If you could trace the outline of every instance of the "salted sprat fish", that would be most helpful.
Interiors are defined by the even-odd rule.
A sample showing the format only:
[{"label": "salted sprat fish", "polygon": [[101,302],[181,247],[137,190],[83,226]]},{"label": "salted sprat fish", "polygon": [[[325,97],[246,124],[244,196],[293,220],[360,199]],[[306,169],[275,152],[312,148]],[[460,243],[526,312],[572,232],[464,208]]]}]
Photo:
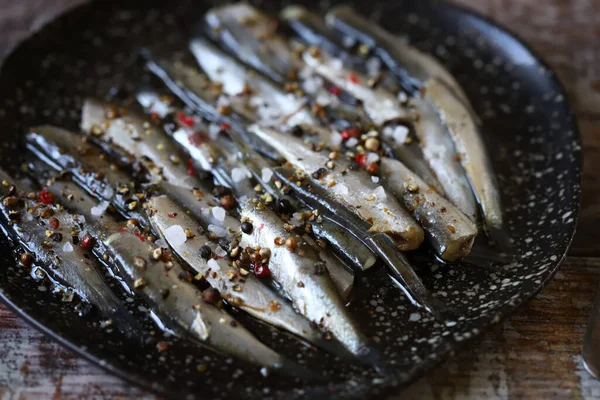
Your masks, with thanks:
[{"label": "salted sprat fish", "polygon": [[187,106],[193,109],[201,116],[220,126],[226,126],[241,136],[258,152],[268,158],[276,160],[279,155],[269,145],[246,133],[245,125],[253,121],[253,113],[246,109],[245,104],[241,102],[229,102],[219,105],[222,89],[220,85],[211,83],[207,77],[195,68],[180,62],[172,62],[165,59],[155,58],[150,54],[146,54],[147,66],[150,71],[164,82],[171,92],[181,99]]},{"label": "salted sprat fish", "polygon": [[[275,197],[279,197],[279,191],[272,180],[271,163],[258,155],[253,149],[243,142],[236,141],[232,142],[219,135],[213,140],[197,140],[197,132],[207,130],[199,120],[193,127],[180,126],[172,135],[177,142],[188,151],[192,158],[200,164],[208,165],[213,172],[221,179],[221,184],[233,187],[238,198],[244,197],[249,198],[253,197],[255,193],[252,180],[246,178],[248,171],[270,193]],[[314,232],[318,237],[325,239],[340,256],[357,268],[363,270],[370,268],[376,261],[375,256],[363,245],[351,235],[326,222],[316,225]],[[136,97],[145,108],[160,111],[162,116],[175,111],[157,95],[147,91]],[[337,277],[336,284],[343,294],[352,284],[344,270],[333,264],[331,268],[333,274]],[[218,146],[221,157],[208,158],[218,151],[213,148]],[[233,229],[231,223],[227,223],[225,228],[229,232]],[[324,137],[321,129],[316,133]],[[308,132],[308,125],[302,124],[307,127],[303,130]],[[192,200],[186,204],[195,204]],[[233,169],[238,169],[234,175]],[[201,214],[204,218],[207,213]]]},{"label": "salted sprat fish", "polygon": [[82,226],[76,216],[51,203],[51,197],[45,190],[36,194],[35,199],[22,192],[23,187],[15,186],[16,181],[5,172],[0,170],[0,191],[2,198],[0,208],[5,219],[10,222],[9,229],[34,259],[34,264],[41,267],[55,279],[71,288],[82,299],[98,309],[101,315],[126,334],[133,335],[141,331],[137,322],[130,316],[129,312],[109,286],[101,272],[101,267],[97,261],[90,257],[86,250],[77,243],[72,241],[73,232],[81,232]]},{"label": "salted sprat fish", "polygon": [[108,254],[111,263],[120,275],[136,293],[140,294],[152,305],[163,322],[180,327],[194,338],[221,351],[252,363],[280,370],[285,373],[293,373],[304,374],[303,370],[260,342],[228,313],[204,301],[202,293],[184,278],[190,275],[176,260],[163,258],[161,247],[149,241],[144,241],[136,235],[120,228],[119,224],[109,216],[96,217],[89,213],[90,205],[96,202],[72,184],[58,180],[51,187],[55,194],[65,198],[64,207],[84,216],[88,222],[89,234],[93,236],[100,248]]},{"label": "salted sprat fish", "polygon": [[285,93],[275,84],[259,74],[250,70],[213,45],[203,38],[195,38],[190,43],[190,49],[200,66],[213,82],[222,82],[224,92],[229,96],[231,102],[241,101],[246,104],[248,109],[254,112],[254,121],[273,126],[292,127],[301,123],[317,124],[318,122],[306,107],[306,101],[297,97],[294,93]]},{"label": "salted sprat fish", "polygon": [[424,100],[433,105],[438,112],[438,116],[452,138],[461,163],[465,170],[470,184],[480,205],[486,227],[491,230],[503,230],[503,216],[499,193],[494,172],[484,144],[477,125],[468,109],[463,103],[456,101],[453,95],[445,85],[435,80],[428,80],[424,87]]},{"label": "salted sprat fish", "polygon": [[419,117],[413,120],[413,125],[421,146],[424,157],[435,174],[449,200],[454,204],[466,215],[474,221],[477,221],[477,203],[451,137],[448,131],[448,126],[443,123],[439,111],[426,99],[415,97],[412,102]]},{"label": "salted sprat fish", "polygon": [[465,104],[469,104],[468,99],[462,88],[446,68],[439,63],[435,58],[424,53],[387,31],[377,24],[358,14],[350,6],[340,5],[331,9],[326,16],[327,23],[333,28],[345,35],[351,37],[368,46],[381,58],[392,74],[396,75],[401,84],[411,93],[416,93],[430,78],[439,80],[449,87],[457,98]]},{"label": "salted sprat fish", "polygon": [[240,242],[242,246],[253,246],[257,245],[270,250],[270,260],[268,266],[274,279],[281,285],[282,289],[291,300],[302,315],[318,324],[321,328],[328,331],[353,354],[371,362],[376,361],[376,354],[346,310],[343,303],[327,270],[327,266],[301,236],[288,232],[280,218],[260,202],[247,202],[242,209],[242,219],[252,225],[252,230],[244,232]]},{"label": "salted sprat fish", "polygon": [[86,99],[83,107],[81,124],[82,130],[90,134],[98,134],[102,140],[120,148],[143,162],[155,181],[165,180],[174,185],[191,188],[204,186],[197,178],[188,173],[186,157],[169,138],[162,128],[152,125],[142,117],[130,111],[123,115],[110,115],[114,110],[93,99]]},{"label": "salted sprat fish", "polygon": [[242,3],[237,3],[211,9],[205,16],[205,21],[208,26],[208,33],[219,41],[228,51],[237,56],[240,60],[266,75],[275,81],[281,84],[293,77],[298,72],[302,65],[301,61],[287,49],[288,44],[276,34],[278,27],[278,21],[268,17],[260,11],[248,4]]},{"label": "salted sprat fish", "polygon": [[276,176],[295,193],[296,197],[302,198],[304,202],[320,210],[323,217],[338,225],[341,229],[344,227],[380,258],[389,271],[391,277],[396,281],[412,303],[429,311],[441,319],[452,314],[450,310],[430,293],[413,269],[405,255],[397,249],[396,243],[387,234],[379,232],[369,232],[369,224],[351,211],[343,207],[338,207],[330,192],[326,188],[315,185],[311,185],[306,181],[298,181],[295,170],[291,168],[280,167],[273,170]]},{"label": "salted sprat fish", "polygon": [[96,211],[102,213],[111,204],[123,214],[142,222],[144,226],[148,226],[148,220],[144,212],[140,212],[140,208],[132,206],[132,202],[138,202],[136,195],[136,185],[130,174],[120,169],[124,167],[110,161],[100,148],[90,143],[86,136],[76,134],[61,128],[47,125],[31,128],[26,138],[28,148],[38,156],[46,164],[60,172],[66,171],[87,191],[102,201]]},{"label": "salted sprat fish", "polygon": [[[310,326],[309,321],[294,311],[290,305],[276,294],[257,278],[251,271],[234,267],[228,257],[225,249],[211,241],[200,231],[197,223],[186,214],[185,210],[165,196],[158,196],[150,199],[148,203],[153,225],[158,230],[164,233],[166,240],[180,258],[191,266],[198,273],[202,274],[211,286],[219,290],[224,299],[234,306],[247,312],[255,317],[275,326],[285,329],[313,343],[318,343],[322,341],[322,333]],[[208,256],[202,257],[201,253],[204,246],[208,246],[215,257]]]},{"label": "salted sprat fish", "polygon": [[291,92],[309,94],[305,99],[309,101],[313,111],[320,120],[329,123],[333,123],[342,129],[348,126],[349,121],[364,120],[362,108],[358,107],[353,98],[346,98],[351,104],[343,103],[338,97],[344,97],[344,93],[337,95],[332,94],[320,76],[314,74],[299,57],[302,47],[299,43],[294,42],[277,32],[278,21],[259,10],[247,4],[239,3],[213,9],[207,15],[206,20],[209,27],[209,32],[229,53],[233,54],[241,61],[252,68],[259,71]]},{"label": "salted sprat fish", "polygon": [[383,157],[381,161],[380,168],[380,174],[384,182],[384,186],[399,199],[403,200],[405,206],[422,225],[432,246],[439,257],[447,261],[454,261],[468,255],[470,251],[477,233],[477,227],[473,221],[466,216],[451,203],[439,194],[399,161]]},{"label": "salted sprat fish", "polygon": [[305,146],[302,140],[269,128],[254,125],[249,129],[263,140],[268,141],[292,164],[301,169],[314,184],[326,187],[338,203],[350,209],[364,220],[371,224],[369,231],[386,233],[394,238],[400,250],[410,250],[418,248],[424,237],[424,231],[393,196],[387,194],[384,188],[374,183],[365,171],[352,171],[344,160],[338,160],[335,168],[327,170],[326,165],[330,161],[327,155],[312,150]]}]

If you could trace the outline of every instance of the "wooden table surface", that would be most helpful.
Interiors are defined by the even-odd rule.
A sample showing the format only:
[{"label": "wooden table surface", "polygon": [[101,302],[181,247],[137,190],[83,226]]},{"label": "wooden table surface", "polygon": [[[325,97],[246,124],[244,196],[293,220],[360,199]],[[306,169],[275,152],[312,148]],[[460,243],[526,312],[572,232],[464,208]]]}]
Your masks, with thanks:
[{"label": "wooden table surface", "polygon": [[[551,283],[536,298],[499,326],[465,349],[461,354],[442,365],[391,399],[464,399],[469,398],[600,399],[600,383],[589,377],[582,367],[580,353],[583,335],[595,289],[600,279],[600,247],[597,243],[596,226],[600,213],[600,90],[600,2],[596,0],[452,0],[457,3],[480,11],[517,33],[551,64],[567,87],[578,118],[583,137],[585,159],[584,163],[582,209],[577,236],[567,261]],[[44,337],[4,308],[0,306],[0,399],[50,398],[54,399],[97,398],[155,398],[150,395],[84,361]],[[0,58],[31,30],[65,8],[83,0],[0,0]]]}]

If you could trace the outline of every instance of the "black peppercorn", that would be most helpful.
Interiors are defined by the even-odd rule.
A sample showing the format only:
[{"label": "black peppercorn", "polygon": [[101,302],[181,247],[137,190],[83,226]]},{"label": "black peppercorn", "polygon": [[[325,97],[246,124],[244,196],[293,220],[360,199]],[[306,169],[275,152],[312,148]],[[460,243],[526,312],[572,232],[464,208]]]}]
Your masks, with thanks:
[{"label": "black peppercorn", "polygon": [[208,259],[211,257],[212,253],[212,252],[211,248],[207,245],[204,245],[199,249],[200,255],[203,259]]},{"label": "black peppercorn", "polygon": [[252,223],[248,222],[243,222],[241,225],[241,229],[243,233],[247,234],[251,234],[253,230],[253,226]]}]

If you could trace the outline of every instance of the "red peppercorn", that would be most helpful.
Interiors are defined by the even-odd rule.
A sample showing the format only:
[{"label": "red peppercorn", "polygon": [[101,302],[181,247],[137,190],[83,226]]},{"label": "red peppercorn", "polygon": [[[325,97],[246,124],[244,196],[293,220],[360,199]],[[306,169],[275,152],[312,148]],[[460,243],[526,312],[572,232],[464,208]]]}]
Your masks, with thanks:
[{"label": "red peppercorn", "polygon": [[356,137],[360,135],[360,131],[359,130],[355,128],[350,128],[352,129],[343,130],[341,133],[341,135],[343,140],[347,140],[352,137]]},{"label": "red peppercorn", "polygon": [[44,189],[42,189],[39,196],[40,202],[46,205],[51,204],[55,201],[54,200],[55,197],[53,193],[49,192]]},{"label": "red peppercorn", "polygon": [[359,78],[354,73],[350,73],[349,76],[349,80],[353,83],[358,84],[359,82]]},{"label": "red peppercorn", "polygon": [[175,213],[169,213],[167,214],[169,218],[175,218],[177,214]]},{"label": "red peppercorn", "polygon": [[269,269],[267,265],[262,265],[264,264],[257,263],[255,266],[254,271],[256,276],[260,278],[262,278],[267,277],[271,275],[271,271]]},{"label": "red peppercorn", "polygon": [[94,240],[89,234],[85,234],[82,238],[80,243],[82,248],[87,249],[93,248]]},{"label": "red peppercorn", "polygon": [[329,90],[330,93],[336,96],[339,96],[342,92],[342,91],[339,87],[335,86],[331,86]]},{"label": "red peppercorn", "polygon": [[58,229],[60,224],[58,219],[56,217],[52,217],[49,221],[49,225],[50,225],[52,229]]},{"label": "red peppercorn", "polygon": [[359,154],[357,154],[355,158],[355,161],[364,168],[366,165],[367,156],[363,153]]},{"label": "red peppercorn", "polygon": [[181,124],[185,126],[192,127],[194,126],[195,122],[193,118],[194,117],[186,116],[183,112],[179,112],[178,115],[178,119]]},{"label": "red peppercorn", "polygon": [[227,130],[231,128],[230,124],[226,122],[224,122],[220,125],[220,129],[223,130]]},{"label": "red peppercorn", "polygon": [[193,176],[195,173],[193,162],[191,159],[189,160],[188,161],[187,170],[189,175]]}]

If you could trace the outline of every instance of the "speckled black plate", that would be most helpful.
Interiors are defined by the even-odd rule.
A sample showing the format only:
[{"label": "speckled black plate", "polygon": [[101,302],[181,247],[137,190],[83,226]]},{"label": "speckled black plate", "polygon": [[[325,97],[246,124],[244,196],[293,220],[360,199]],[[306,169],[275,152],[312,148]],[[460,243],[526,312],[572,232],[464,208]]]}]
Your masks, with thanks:
[{"label": "speckled black plate", "polygon": [[[426,285],[460,317],[443,324],[412,306],[379,268],[359,278],[358,294],[350,308],[367,333],[374,337],[392,369],[385,375],[353,366],[301,344],[287,335],[239,316],[264,341],[290,357],[321,371],[331,383],[310,385],[279,376],[263,378],[255,367],[197,348],[181,340],[168,337],[169,349],[159,354],[155,341],[164,340],[160,331],[147,333],[153,338],[147,346],[125,338],[117,332],[107,333],[97,327],[97,317],[80,318],[71,306],[52,294],[48,282],[34,279],[29,272],[16,264],[8,240],[2,239],[0,286],[3,301],[27,320],[73,350],[130,381],[175,398],[298,398],[302,397],[361,398],[382,393],[407,382],[510,313],[540,290],[556,272],[572,240],[578,213],[581,154],[577,128],[562,89],[552,72],[518,40],[487,20],[450,5],[428,1],[351,1],[357,8],[379,20],[388,29],[408,36],[417,47],[436,56],[456,75],[482,119],[486,138],[499,179],[508,223],[520,261],[502,268],[484,268],[471,265],[440,265],[429,259],[413,258]],[[184,49],[187,31],[210,5],[204,0],[146,1],[95,2],[76,9],[55,20],[18,47],[7,60],[0,74],[0,130],[2,134],[1,167],[14,170],[22,163],[19,139],[27,127],[47,122],[76,130],[83,96],[103,96],[115,85],[134,87],[149,80],[148,74],[141,72],[137,51],[140,46]],[[139,315],[146,313],[142,305],[130,300]],[[264,8],[277,9],[277,3],[264,1]],[[196,367],[205,363],[209,369],[201,374]]]}]

